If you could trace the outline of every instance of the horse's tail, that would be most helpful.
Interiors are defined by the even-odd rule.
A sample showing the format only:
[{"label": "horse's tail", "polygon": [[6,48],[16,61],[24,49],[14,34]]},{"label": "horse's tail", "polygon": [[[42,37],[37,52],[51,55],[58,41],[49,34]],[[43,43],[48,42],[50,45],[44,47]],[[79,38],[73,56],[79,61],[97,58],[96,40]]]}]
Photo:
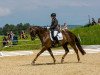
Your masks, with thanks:
[{"label": "horse's tail", "polygon": [[81,45],[80,46],[80,42],[78,38],[76,37],[75,36],[75,40],[77,48],[78,48],[82,55],[85,55],[86,53],[83,49]]}]

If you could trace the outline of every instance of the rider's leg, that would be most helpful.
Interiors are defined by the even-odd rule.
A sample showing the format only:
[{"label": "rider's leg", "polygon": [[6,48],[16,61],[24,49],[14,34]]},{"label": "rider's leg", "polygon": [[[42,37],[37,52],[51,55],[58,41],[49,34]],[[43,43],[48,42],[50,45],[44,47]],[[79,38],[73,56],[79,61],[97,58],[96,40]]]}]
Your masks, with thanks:
[{"label": "rider's leg", "polygon": [[53,42],[55,41],[54,36],[54,30],[52,28],[51,33],[51,35],[53,40],[52,42],[52,46],[53,48],[55,43]]},{"label": "rider's leg", "polygon": [[54,41],[52,42],[55,43],[55,42],[59,44],[59,42],[57,36],[54,36],[54,30],[51,30],[51,34]]},{"label": "rider's leg", "polygon": [[54,37],[54,41],[55,40],[58,45],[59,43],[59,41],[57,37],[58,36]]},{"label": "rider's leg", "polygon": [[54,41],[54,30],[52,28],[51,33],[53,39]]}]

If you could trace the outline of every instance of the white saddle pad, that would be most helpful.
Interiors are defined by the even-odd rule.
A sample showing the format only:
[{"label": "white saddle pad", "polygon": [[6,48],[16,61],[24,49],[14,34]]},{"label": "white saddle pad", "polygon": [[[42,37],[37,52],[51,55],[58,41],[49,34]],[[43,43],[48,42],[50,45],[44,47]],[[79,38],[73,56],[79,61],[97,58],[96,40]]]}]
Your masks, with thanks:
[{"label": "white saddle pad", "polygon": [[[61,32],[59,34],[58,31],[54,31],[54,37],[56,37],[57,35],[58,40],[62,40],[63,38],[63,36]],[[50,37],[52,41],[54,41],[51,34],[51,30],[50,32]]]}]

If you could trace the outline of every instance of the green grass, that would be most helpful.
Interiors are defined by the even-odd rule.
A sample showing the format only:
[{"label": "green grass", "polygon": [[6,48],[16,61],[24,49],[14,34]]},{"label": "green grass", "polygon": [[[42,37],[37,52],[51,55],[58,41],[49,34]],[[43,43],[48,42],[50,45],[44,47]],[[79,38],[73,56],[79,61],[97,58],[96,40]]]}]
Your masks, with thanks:
[{"label": "green grass", "polygon": [[0,50],[2,51],[6,51],[19,50],[35,50],[41,48],[41,44],[39,39],[37,37],[33,42],[30,38],[30,37],[27,39],[18,39],[18,45],[9,46],[11,45],[8,46],[10,47],[4,47],[2,46],[2,42],[1,42],[3,38],[3,36],[0,36]]},{"label": "green grass", "polygon": [[81,44],[86,45],[96,45],[100,44],[100,25],[94,25],[96,26],[85,27],[73,29],[72,32],[78,36],[79,35],[81,40]]}]

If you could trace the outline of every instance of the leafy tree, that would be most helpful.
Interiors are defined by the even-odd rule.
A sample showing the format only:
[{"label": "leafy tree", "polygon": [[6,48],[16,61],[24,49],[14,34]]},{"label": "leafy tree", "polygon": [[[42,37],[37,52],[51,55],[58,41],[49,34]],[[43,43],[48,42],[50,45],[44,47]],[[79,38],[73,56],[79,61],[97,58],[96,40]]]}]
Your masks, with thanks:
[{"label": "leafy tree", "polygon": [[15,29],[15,26],[12,24],[6,24],[3,28],[2,32],[5,36],[7,33],[8,32],[13,31],[14,33]]},{"label": "leafy tree", "polygon": [[16,25],[11,24],[7,24],[2,28],[0,28],[0,35],[4,34],[5,35],[11,31],[16,34],[17,34],[18,36],[23,29],[26,33],[27,31],[27,30],[30,26],[30,24],[28,23],[22,24],[24,23],[20,23]]},{"label": "leafy tree", "polygon": [[0,27],[0,35],[3,35],[3,29],[4,28]]}]

